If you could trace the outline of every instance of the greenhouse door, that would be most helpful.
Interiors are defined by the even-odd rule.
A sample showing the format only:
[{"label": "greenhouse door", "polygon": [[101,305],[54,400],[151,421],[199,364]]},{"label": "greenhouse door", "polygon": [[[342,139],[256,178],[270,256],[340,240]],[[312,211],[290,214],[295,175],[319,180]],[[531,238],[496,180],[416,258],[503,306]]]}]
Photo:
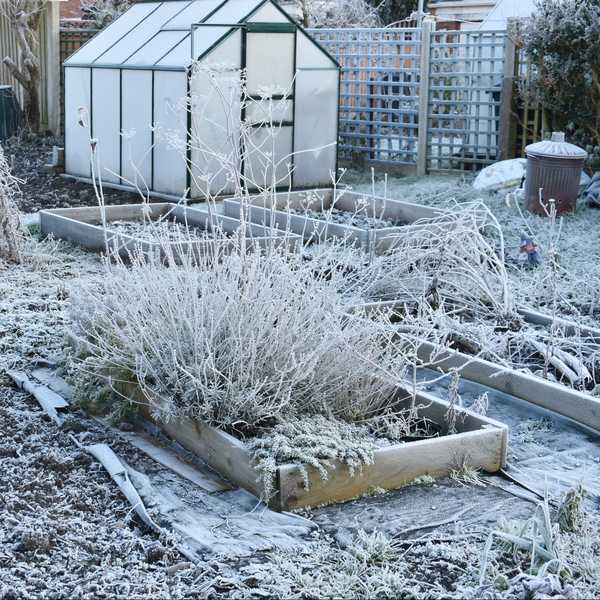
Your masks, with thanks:
[{"label": "greenhouse door", "polygon": [[255,23],[248,24],[245,34],[245,49],[248,103],[245,109],[244,119],[253,126],[246,143],[244,174],[250,187],[288,187],[291,183],[291,167],[293,161],[294,99],[295,76],[296,28],[293,24]]}]

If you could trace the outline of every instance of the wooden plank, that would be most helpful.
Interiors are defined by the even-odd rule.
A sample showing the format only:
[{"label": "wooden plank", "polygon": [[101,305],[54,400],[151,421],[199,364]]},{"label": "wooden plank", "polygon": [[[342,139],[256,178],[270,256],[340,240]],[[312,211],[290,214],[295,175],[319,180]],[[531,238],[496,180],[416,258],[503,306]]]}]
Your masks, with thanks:
[{"label": "wooden plank", "polygon": [[435,21],[432,22],[428,17],[422,20],[420,52],[420,71],[418,126],[417,155],[417,165],[416,170],[418,176],[424,176],[427,170],[428,135],[429,117],[429,93],[430,71],[431,38],[432,32],[435,27]]},{"label": "wooden plank", "polygon": [[[529,307],[523,306],[517,307],[517,311],[528,323],[548,327],[554,324],[562,330],[564,334],[568,336],[579,335],[592,341],[600,343],[600,329],[586,325],[582,325],[572,320],[561,317],[554,318],[550,315],[535,310]],[[396,309],[401,310],[405,304],[396,300],[390,300],[388,301],[379,301],[353,305],[349,306],[348,310],[353,313],[363,311],[367,315],[375,314],[379,311],[392,311]]]},{"label": "wooden plank", "polygon": [[[166,434],[187,450],[195,454],[203,460],[222,477],[228,481],[249,491],[260,498],[263,491],[260,475],[251,464],[251,455],[241,441],[227,433],[194,419],[188,418],[171,419],[168,423],[152,417],[146,404],[140,404],[140,411],[144,417],[150,420]],[[140,403],[140,392],[136,390],[134,386],[129,386],[126,395]]]},{"label": "wooden plank", "polygon": [[559,317],[554,318],[550,315],[537,311],[528,307],[521,307],[517,309],[519,313],[528,323],[550,327],[555,325],[562,330],[565,335],[570,336],[579,335],[592,341],[600,343],[600,329],[585,325],[581,325],[572,320]]},{"label": "wooden plank", "polygon": [[399,488],[420,476],[427,475],[437,478],[445,477],[464,460],[474,467],[491,472],[499,471],[502,464],[502,429],[491,428],[413,442],[382,449],[376,451],[374,464],[363,467],[362,473],[357,473],[352,477],[345,465],[338,463],[331,469],[327,480],[322,480],[316,468],[308,467],[310,489],[305,489],[302,474],[297,466],[287,465],[279,468],[280,510],[292,510],[304,507],[346,501],[378,488],[390,490]]},{"label": "wooden plank", "polygon": [[[110,230],[110,222],[117,220],[129,220],[140,221],[145,215],[156,218],[169,213],[177,220],[207,230],[211,230],[211,222],[215,222],[227,232],[235,232],[239,227],[239,220],[216,214],[211,215],[203,210],[170,203],[154,203],[105,206],[105,217],[108,224],[105,236],[100,207],[89,207],[45,210],[40,211],[40,225],[42,234],[47,235],[51,234],[58,238],[73,242],[92,250],[105,251],[107,238],[111,249],[118,249],[119,255],[126,259],[137,251],[156,256],[165,256],[165,252],[161,250],[161,243],[144,241],[122,233],[116,233]],[[264,248],[271,244],[282,245],[290,252],[300,252],[302,247],[301,238],[292,234],[283,235],[256,224],[250,224],[248,228],[249,237],[259,248]],[[195,240],[170,243],[176,261],[182,259],[178,254],[178,249],[193,252],[198,256],[213,252],[217,249],[226,252],[235,247],[231,239]],[[254,247],[249,244],[247,249]]]},{"label": "wooden plank", "polygon": [[[389,251],[400,236],[417,231],[426,226],[417,224],[371,230],[349,225],[342,224],[290,213],[287,209],[325,211],[329,210],[331,203],[331,197],[324,197],[322,189],[316,189],[309,192],[283,193],[275,194],[275,198],[259,195],[252,197],[247,201],[236,198],[225,199],[222,206],[226,216],[238,218],[243,205],[248,219],[265,227],[275,226],[282,231],[290,231],[303,237],[304,240],[313,242],[326,239],[339,238],[355,244],[367,251],[373,243],[376,253],[383,253]],[[335,199],[335,208],[351,213],[365,212],[368,216],[414,223],[424,219],[431,219],[442,216],[449,211],[402,201],[364,194],[344,191]]]},{"label": "wooden plank", "polygon": [[250,491],[259,498],[263,490],[259,475],[251,464],[251,456],[243,443],[227,433],[209,426],[197,420],[187,419],[175,419],[168,423],[155,422],[161,429],[185,448],[201,457],[211,468],[231,482]]},{"label": "wooden plank", "polygon": [[215,473],[211,474],[203,473],[193,466],[181,460],[174,451],[159,445],[147,436],[137,432],[135,433],[116,431],[118,435],[126,440],[132,445],[140,450],[155,461],[210,493],[218,491],[224,491],[232,488]]},{"label": "wooden plank", "polygon": [[515,71],[515,66],[516,46],[514,40],[514,25],[507,29],[505,40],[503,71],[503,75],[499,121],[499,136],[500,156],[503,161],[514,157],[514,149],[512,132],[514,124],[513,113],[513,102]]},{"label": "wooden plank", "polygon": [[[367,492],[372,488],[395,489],[419,476],[428,474],[437,477],[444,477],[465,458],[474,467],[493,472],[505,466],[508,429],[505,425],[460,407],[455,408],[463,416],[457,420],[458,433],[415,442],[409,442],[375,451],[375,465],[366,466],[361,474],[350,477],[346,467],[338,463],[327,481],[322,481],[316,469],[308,468],[311,483],[310,490],[305,490],[301,470],[295,465],[282,465],[277,469],[276,484],[280,492],[273,501],[273,506],[279,510],[285,510],[331,502],[345,501]],[[153,421],[167,435],[201,458],[224,478],[246,489],[258,497],[262,496],[263,488],[259,472],[253,466],[251,456],[243,442],[222,431],[190,418],[173,419],[166,423],[152,418],[146,405],[142,403],[141,393],[135,385],[129,384],[124,389],[124,394],[140,404],[142,414]],[[416,396],[418,413],[442,425],[449,403],[420,391]],[[400,408],[411,400],[411,393],[400,386],[390,401]]]},{"label": "wooden plank", "polygon": [[[257,206],[250,205],[244,207],[247,219],[266,227],[275,227],[281,232],[289,231],[299,236],[306,241],[318,241],[326,239],[338,238],[351,243],[355,243],[360,247],[365,248],[367,243],[366,231],[353,226],[336,223],[328,223],[323,220]],[[237,200],[230,199],[223,202],[224,210],[226,215],[239,215],[242,203]]]},{"label": "wooden plank", "polygon": [[482,359],[473,357],[454,350],[443,349],[427,341],[420,341],[418,353],[420,359],[428,364],[435,356],[435,367],[445,372],[456,370],[465,378],[532,403],[560,414],[595,430],[600,432],[600,399],[554,382],[547,381],[534,375],[503,367]]},{"label": "wooden plank", "polygon": [[60,35],[59,31],[60,25],[60,6],[58,2],[47,2],[45,9],[45,23],[43,20],[40,26],[45,27],[45,51],[41,51],[41,58],[45,60],[45,78],[47,102],[47,115],[48,127],[56,137],[60,135],[61,107],[60,90],[61,68],[59,43]]}]

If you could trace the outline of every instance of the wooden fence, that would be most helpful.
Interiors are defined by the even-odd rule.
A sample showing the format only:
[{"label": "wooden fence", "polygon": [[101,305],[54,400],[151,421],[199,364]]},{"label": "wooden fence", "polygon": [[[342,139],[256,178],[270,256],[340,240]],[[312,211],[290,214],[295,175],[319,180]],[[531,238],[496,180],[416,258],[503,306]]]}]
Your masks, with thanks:
[{"label": "wooden fence", "polygon": [[405,172],[452,171],[474,170],[493,163],[503,157],[512,157],[513,151],[503,131],[509,128],[502,122],[511,119],[511,111],[502,111],[502,103],[512,103],[512,89],[504,86],[504,66],[515,52],[504,31],[435,31],[435,23],[425,19],[419,27],[370,29],[315,29],[310,32],[338,61],[342,68],[342,82],[340,99],[340,158],[349,162],[361,158],[373,163],[382,163],[387,168],[392,165],[401,167]]},{"label": "wooden fence", "polygon": [[[60,60],[58,50],[59,7],[58,2],[48,2],[40,22],[39,38],[40,84],[39,94],[40,100],[40,111],[42,128],[51,130],[55,134],[60,133],[60,100],[59,94]],[[5,17],[0,14],[0,84],[13,86],[19,106],[23,107],[24,93],[22,87],[9,71],[2,61],[4,57],[9,56],[19,64],[20,54],[16,34],[12,26]]]}]

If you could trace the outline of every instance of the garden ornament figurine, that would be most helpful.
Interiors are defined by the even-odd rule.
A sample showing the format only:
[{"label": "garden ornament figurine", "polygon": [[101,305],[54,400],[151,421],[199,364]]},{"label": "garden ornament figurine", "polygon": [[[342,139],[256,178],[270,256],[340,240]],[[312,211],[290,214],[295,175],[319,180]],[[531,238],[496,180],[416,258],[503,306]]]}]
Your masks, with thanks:
[{"label": "garden ornament figurine", "polygon": [[527,264],[530,266],[537,266],[541,263],[540,257],[537,246],[533,239],[523,234],[521,236],[520,253],[527,253]]}]

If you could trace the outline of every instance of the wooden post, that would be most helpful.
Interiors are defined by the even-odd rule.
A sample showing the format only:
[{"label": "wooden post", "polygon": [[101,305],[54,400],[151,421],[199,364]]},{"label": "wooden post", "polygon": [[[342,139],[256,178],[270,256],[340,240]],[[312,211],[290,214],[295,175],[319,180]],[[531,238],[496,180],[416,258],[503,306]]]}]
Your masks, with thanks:
[{"label": "wooden post", "polygon": [[517,48],[515,42],[515,34],[516,32],[515,23],[509,21],[507,29],[504,55],[503,76],[501,94],[501,99],[499,121],[499,139],[500,159],[503,160],[514,158],[515,150],[513,142],[513,101],[516,59]]},{"label": "wooden post", "polygon": [[46,63],[46,84],[44,92],[46,93],[47,101],[47,111],[48,127],[51,132],[56,135],[60,135],[61,120],[60,117],[61,110],[60,101],[60,71],[61,67],[60,62],[59,39],[60,13],[60,3],[55,1],[49,1],[46,6],[46,15],[45,24],[46,30],[45,40],[46,46],[45,51],[41,55],[45,57]]},{"label": "wooden post", "polygon": [[420,81],[419,92],[418,140],[417,145],[417,175],[422,176],[426,174],[427,170],[427,152],[428,130],[429,96],[430,66],[431,38],[432,31],[435,31],[435,20],[428,16],[423,19],[421,27]]}]

